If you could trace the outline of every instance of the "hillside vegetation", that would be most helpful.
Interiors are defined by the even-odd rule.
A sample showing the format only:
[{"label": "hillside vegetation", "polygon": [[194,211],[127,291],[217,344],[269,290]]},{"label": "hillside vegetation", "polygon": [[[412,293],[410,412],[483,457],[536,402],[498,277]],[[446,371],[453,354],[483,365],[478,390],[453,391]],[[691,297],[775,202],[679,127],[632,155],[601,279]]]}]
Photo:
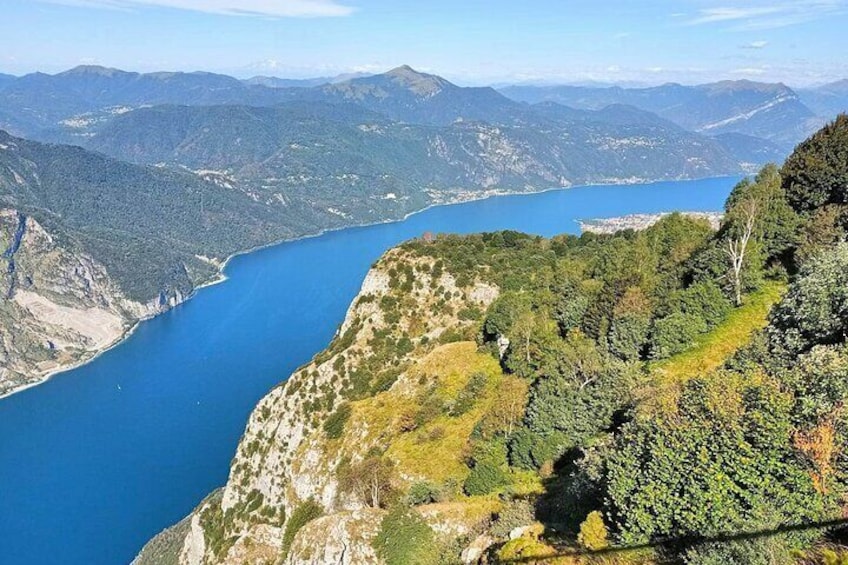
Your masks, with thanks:
[{"label": "hillside vegetation", "polygon": [[233,463],[223,497],[205,502],[194,514],[178,558],[183,563],[600,563],[775,564],[840,562],[846,481],[844,404],[848,397],[848,257],[844,145],[848,119],[844,116],[799,146],[782,170],[768,165],[756,178],[739,183],[727,200],[725,218],[717,233],[697,219],[672,214],[643,231],[542,238],[511,232],[411,241],[389,252],[374,266],[330,347],[263,399],[252,416]]}]

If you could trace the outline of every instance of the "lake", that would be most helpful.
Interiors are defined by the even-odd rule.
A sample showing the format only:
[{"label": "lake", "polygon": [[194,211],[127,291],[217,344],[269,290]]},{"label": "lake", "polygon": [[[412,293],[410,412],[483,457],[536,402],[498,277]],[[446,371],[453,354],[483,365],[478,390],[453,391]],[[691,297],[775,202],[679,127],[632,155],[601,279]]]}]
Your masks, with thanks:
[{"label": "lake", "polygon": [[46,565],[108,565],[128,563],[150,537],[188,514],[205,495],[226,481],[229,464],[252,407],[272,387],[328,344],[371,264],[388,248],[428,231],[465,233],[511,229],[547,236],[579,230],[575,219],[676,210],[718,211],[738,177],[627,186],[584,187],[529,195],[507,196],[426,210],[401,222],[343,230],[275,246],[234,258],[226,269],[229,281],[203,289],[192,300],[142,325],[124,343],[83,366],[0,401],[0,563]]}]

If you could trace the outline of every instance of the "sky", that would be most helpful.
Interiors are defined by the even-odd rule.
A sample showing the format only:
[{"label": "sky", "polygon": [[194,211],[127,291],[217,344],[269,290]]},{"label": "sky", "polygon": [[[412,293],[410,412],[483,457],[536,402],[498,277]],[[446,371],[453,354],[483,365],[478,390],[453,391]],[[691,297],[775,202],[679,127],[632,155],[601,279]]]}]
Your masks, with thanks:
[{"label": "sky", "polygon": [[747,79],[803,86],[848,78],[848,0],[216,0],[0,0],[0,72],[18,75],[36,71],[54,73],[82,64],[95,64],[135,71],[202,70],[242,76],[265,75],[300,78],[355,72],[380,72],[404,64],[465,84],[612,82],[622,84],[698,83],[724,79]]}]

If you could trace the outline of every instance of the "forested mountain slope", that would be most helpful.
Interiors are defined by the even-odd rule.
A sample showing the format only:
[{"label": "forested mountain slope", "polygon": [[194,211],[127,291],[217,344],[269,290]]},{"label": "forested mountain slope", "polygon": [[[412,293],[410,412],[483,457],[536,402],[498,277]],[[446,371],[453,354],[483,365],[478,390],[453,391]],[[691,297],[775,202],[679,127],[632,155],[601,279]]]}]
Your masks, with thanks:
[{"label": "forested mountain slope", "polygon": [[673,214],[641,232],[542,238],[507,232],[409,242],[389,252],[373,267],[332,344],[263,399],[251,417],[223,490],[210,497],[176,530],[154,547],[182,563],[542,563],[656,563],[721,564],[831,563],[840,558],[846,488],[844,403],[848,400],[848,219],[846,195],[848,117],[843,116],[799,146],[780,171],[771,165],[733,190],[719,231],[701,221]]}]

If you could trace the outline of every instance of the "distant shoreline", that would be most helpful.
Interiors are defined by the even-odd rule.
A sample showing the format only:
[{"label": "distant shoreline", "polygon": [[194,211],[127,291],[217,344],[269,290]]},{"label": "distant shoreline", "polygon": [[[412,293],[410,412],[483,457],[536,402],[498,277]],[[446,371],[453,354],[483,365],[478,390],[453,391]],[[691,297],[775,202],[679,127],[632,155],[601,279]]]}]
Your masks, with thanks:
[{"label": "distant shoreline", "polygon": [[[0,401],[16,394],[43,384],[64,373],[75,370],[91,362],[112,349],[120,345],[134,333],[142,323],[173,309],[193,298],[200,290],[228,281],[226,269],[232,259],[283,244],[320,237],[327,234],[346,230],[403,222],[413,216],[431,209],[487,200],[491,198],[512,196],[537,195],[551,192],[585,188],[596,188],[623,186],[647,186],[669,182],[693,182],[714,179],[734,179],[745,175],[723,175],[691,178],[676,178],[649,180],[640,179],[612,182],[553,187],[545,189],[522,191],[494,189],[482,191],[463,191],[453,192],[454,196],[442,202],[434,202],[420,209],[406,213],[402,217],[325,229],[295,237],[285,238],[232,253],[218,264],[217,273],[195,287],[176,304],[167,310],[137,319],[115,340],[102,348],[91,352],[91,355],[64,367],[55,369],[45,374],[38,380],[14,388],[0,395]],[[583,220],[576,220],[583,230]],[[590,222],[597,220],[584,220]],[[636,214],[629,216],[640,216]],[[659,213],[667,214],[672,212]]]},{"label": "distant shoreline", "polygon": [[[582,233],[609,234],[624,230],[643,230],[648,228],[673,212],[661,212],[650,214],[630,214],[616,217],[589,219],[581,219],[575,220],[580,227]],[[695,219],[707,220],[712,228],[717,231],[724,216],[723,212],[678,211],[681,215]]]}]

